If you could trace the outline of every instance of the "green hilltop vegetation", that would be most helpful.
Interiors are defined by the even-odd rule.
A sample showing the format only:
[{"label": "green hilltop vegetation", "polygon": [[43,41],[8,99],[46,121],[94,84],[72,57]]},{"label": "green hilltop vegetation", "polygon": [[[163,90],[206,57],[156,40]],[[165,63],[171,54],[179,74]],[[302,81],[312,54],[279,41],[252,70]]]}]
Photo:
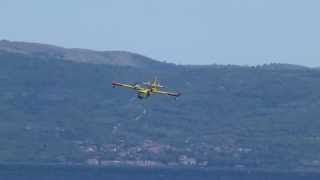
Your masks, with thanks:
[{"label": "green hilltop vegetation", "polygon": [[[0,163],[37,163],[123,165],[152,166],[198,166],[215,168],[238,169],[293,170],[320,170],[320,70],[292,65],[274,64],[251,67],[234,66],[230,65],[184,66],[155,61],[143,56],[126,52],[91,52],[85,55],[86,59],[78,62],[75,57],[84,57],[82,53],[70,52],[75,50],[37,44],[0,41]],[[183,94],[178,100],[164,96],[153,96],[145,100],[137,100],[133,91],[111,87],[111,81],[138,82],[150,80],[157,76],[164,85]],[[91,57],[94,63],[89,62]],[[98,57],[99,61],[93,60]]]}]

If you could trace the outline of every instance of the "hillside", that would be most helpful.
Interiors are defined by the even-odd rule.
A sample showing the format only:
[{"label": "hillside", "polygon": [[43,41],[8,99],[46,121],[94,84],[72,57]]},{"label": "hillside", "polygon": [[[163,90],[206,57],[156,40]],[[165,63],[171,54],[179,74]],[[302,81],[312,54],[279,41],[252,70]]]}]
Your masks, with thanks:
[{"label": "hillside", "polygon": [[144,67],[145,68],[153,66],[164,66],[169,64],[161,63],[156,61],[138,54],[122,51],[96,51],[85,49],[73,48],[69,49],[55,46],[51,45],[37,43],[19,42],[3,40],[0,40],[0,52],[12,53],[21,55],[29,57],[34,57],[40,59],[54,59],[85,63],[103,64],[124,66],[139,67]]},{"label": "hillside", "polygon": [[[320,110],[320,71],[307,68],[269,68],[269,66],[249,67],[212,65],[208,66],[180,66],[165,64],[140,56],[131,63],[158,64],[152,68],[133,65],[121,65],[110,63],[99,63],[88,61],[74,62],[50,54],[53,47],[52,54],[59,54],[62,50],[66,54],[73,50],[41,45],[38,49],[47,48],[45,55],[38,55],[38,50],[22,51],[18,50],[14,51],[2,43],[0,50],[0,163],[52,163],[75,164],[94,164],[99,163],[103,165],[118,164],[148,166],[200,166],[221,168],[283,170],[318,170],[320,165]],[[114,80],[132,82],[138,82],[150,79],[156,75],[162,83],[175,90],[181,91],[183,95],[177,100],[169,97],[155,96],[142,101],[135,98],[134,92],[122,89],[113,89],[110,84]],[[120,61],[111,58],[110,62]]]}]

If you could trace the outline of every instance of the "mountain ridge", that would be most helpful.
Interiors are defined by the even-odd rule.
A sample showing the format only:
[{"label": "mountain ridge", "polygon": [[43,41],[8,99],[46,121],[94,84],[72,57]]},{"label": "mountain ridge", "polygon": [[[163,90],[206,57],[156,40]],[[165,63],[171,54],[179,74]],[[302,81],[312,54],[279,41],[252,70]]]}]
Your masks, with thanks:
[{"label": "mountain ridge", "polygon": [[[160,67],[167,67],[178,66],[175,64],[157,60],[140,54],[127,51],[118,50],[100,51],[88,49],[80,48],[66,48],[59,46],[41,43],[18,41],[0,40],[0,50],[9,53],[14,53],[33,57],[51,58],[82,63],[105,64],[113,65],[126,66],[137,67],[141,68]],[[209,64],[207,65],[178,65],[180,66],[201,68],[202,67],[226,67],[230,66],[239,67],[262,67],[266,69],[274,70],[281,69],[295,70],[310,69],[320,69],[319,67],[310,68],[306,66],[293,64],[281,63],[270,63],[268,64],[258,65],[254,66],[232,65]]]},{"label": "mountain ridge", "polygon": [[0,40],[0,51],[4,51],[8,53],[14,53],[33,57],[31,56],[46,58],[52,58],[65,60],[69,61],[85,63],[102,64],[106,64],[123,66],[142,67],[147,67],[163,65],[170,65],[167,63],[160,62],[148,57],[139,54],[126,51],[98,51],[86,49],[78,48],[67,48],[51,45],[39,43],[20,42],[4,40]]}]

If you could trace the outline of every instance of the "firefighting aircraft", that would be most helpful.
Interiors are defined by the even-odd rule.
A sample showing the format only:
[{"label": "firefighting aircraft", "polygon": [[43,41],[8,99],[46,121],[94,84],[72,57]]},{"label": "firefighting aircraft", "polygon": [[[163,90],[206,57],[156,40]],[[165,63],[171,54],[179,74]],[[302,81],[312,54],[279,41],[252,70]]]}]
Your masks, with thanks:
[{"label": "firefighting aircraft", "polygon": [[136,83],[132,84],[120,83],[116,82],[112,82],[112,86],[115,88],[116,86],[129,88],[135,90],[139,99],[143,99],[149,97],[149,96],[154,94],[167,95],[177,97],[181,95],[180,93],[163,91],[160,89],[165,87],[161,85],[160,84],[157,80],[157,78],[156,78],[151,82],[145,82],[140,85]]}]

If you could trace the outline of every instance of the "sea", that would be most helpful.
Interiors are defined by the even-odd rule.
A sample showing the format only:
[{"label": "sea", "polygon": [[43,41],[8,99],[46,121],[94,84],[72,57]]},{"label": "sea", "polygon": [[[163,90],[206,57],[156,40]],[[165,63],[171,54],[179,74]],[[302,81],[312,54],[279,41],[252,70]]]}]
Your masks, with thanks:
[{"label": "sea", "polygon": [[297,172],[275,172],[253,171],[244,171],[246,170],[236,171],[220,170],[200,168],[146,168],[124,167],[101,167],[79,166],[51,165],[0,165],[0,180],[320,180],[320,174],[308,172],[309,173]]}]

